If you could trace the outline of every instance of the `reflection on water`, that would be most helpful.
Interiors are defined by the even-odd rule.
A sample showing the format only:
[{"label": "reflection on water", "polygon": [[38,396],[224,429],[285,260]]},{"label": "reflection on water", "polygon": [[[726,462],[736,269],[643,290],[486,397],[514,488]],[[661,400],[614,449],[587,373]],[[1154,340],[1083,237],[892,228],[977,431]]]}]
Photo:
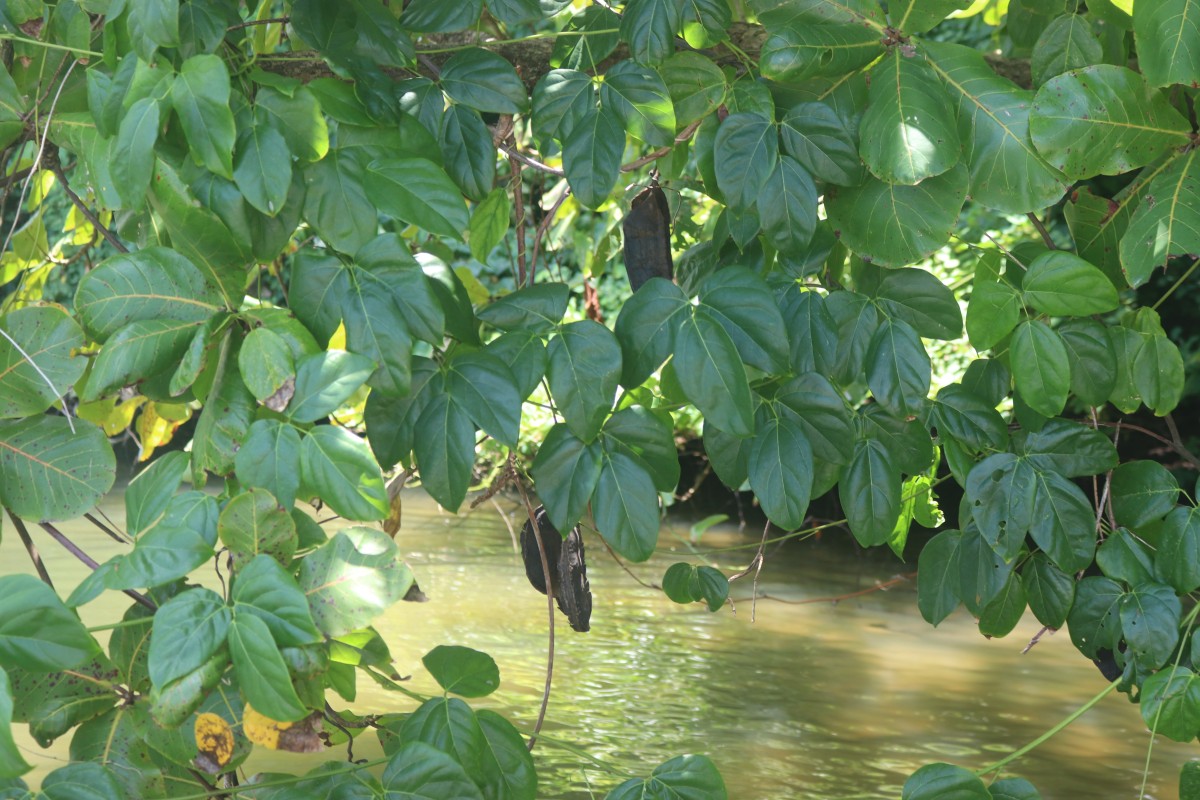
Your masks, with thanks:
[{"label": "reflection on water", "polygon": [[[1035,738],[1105,686],[1099,672],[1072,648],[1065,631],[1045,638],[1025,656],[1019,652],[1040,627],[1030,614],[1006,640],[984,640],[963,610],[934,630],[917,615],[912,582],[842,602],[796,605],[760,600],[753,624],[748,601],[711,615],[702,604],[683,607],[636,583],[589,537],[589,573],[594,599],[591,633],[575,634],[559,616],[554,687],[544,732],[607,763],[611,772],[545,740],[536,750],[543,799],[552,800],[599,798],[627,773],[646,774],[655,764],[685,751],[707,753],[719,764],[734,800],[778,798],[896,798],[905,777],[923,763],[942,759],[977,769]],[[505,525],[486,507],[465,518],[442,515],[420,494],[409,494],[399,541],[431,602],[399,605],[377,624],[413,689],[431,695],[439,691],[420,665],[420,656],[439,643],[467,645],[490,653],[500,665],[503,686],[494,696],[474,703],[499,709],[525,730],[533,727],[544,681],[547,613],[545,599],[529,586]],[[1136,798],[1150,737],[1133,705],[1114,694],[1054,739],[1014,765],[1015,773],[1032,780],[1048,800],[1084,797]],[[770,556],[760,578],[760,589],[789,600],[847,594],[913,569],[882,552],[856,553],[831,535],[823,540],[789,545]],[[1175,799],[1178,768],[1196,749],[1157,738],[1146,797]],[[664,529],[660,552],[649,564],[630,567],[645,581],[657,581],[668,564],[687,555],[680,535]],[[407,711],[413,703],[361,679],[356,710]],[[41,544],[64,596],[85,574],[47,541]],[[28,559],[11,535],[0,546],[0,572],[24,569]],[[103,600],[84,608],[89,625],[115,621],[125,604]],[[256,759],[257,769],[305,770],[305,757],[273,754]],[[114,552],[110,539],[88,532],[85,548],[101,561]],[[752,549],[723,554],[718,564],[728,574],[743,566]],[[732,532],[709,531],[704,546],[749,544]],[[749,584],[735,585],[734,598],[748,595]],[[50,757],[65,755],[65,741]],[[21,744],[42,754],[26,737]]]}]

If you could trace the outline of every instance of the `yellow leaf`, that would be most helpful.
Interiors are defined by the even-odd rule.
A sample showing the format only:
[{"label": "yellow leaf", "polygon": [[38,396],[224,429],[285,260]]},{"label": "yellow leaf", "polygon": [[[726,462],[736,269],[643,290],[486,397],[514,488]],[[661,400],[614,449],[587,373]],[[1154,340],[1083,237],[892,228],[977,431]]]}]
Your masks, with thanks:
[{"label": "yellow leaf", "polygon": [[194,762],[199,769],[214,775],[221,773],[230,762],[234,748],[234,738],[232,730],[226,721],[218,715],[206,712],[198,714],[194,727],[197,750],[197,755]]},{"label": "yellow leaf", "polygon": [[191,408],[185,404],[161,404],[148,401],[137,423],[137,431],[143,448],[137,460],[144,462],[149,460],[155,449],[168,443],[179,426],[191,416]]},{"label": "yellow leaf", "polygon": [[320,735],[323,729],[323,725],[321,712],[314,712],[307,717],[297,722],[280,722],[261,714],[247,704],[244,709],[243,720],[243,731],[252,742],[272,749],[300,753],[308,753],[319,752],[325,748]]},{"label": "yellow leaf", "polygon": [[76,412],[79,417],[100,426],[107,436],[116,436],[126,430],[130,425],[136,410],[146,402],[146,398],[138,396],[118,404],[116,397],[80,404]]}]

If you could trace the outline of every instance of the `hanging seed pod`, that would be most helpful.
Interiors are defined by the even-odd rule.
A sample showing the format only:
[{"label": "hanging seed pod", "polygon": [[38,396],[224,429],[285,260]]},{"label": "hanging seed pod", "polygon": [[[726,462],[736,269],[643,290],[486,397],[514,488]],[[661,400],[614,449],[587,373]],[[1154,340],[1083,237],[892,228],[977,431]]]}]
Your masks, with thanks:
[{"label": "hanging seed pod", "polygon": [[[550,578],[556,603],[575,631],[584,632],[589,631],[592,600],[587,576],[583,539],[578,527],[573,528],[565,540],[549,520],[543,505],[535,509],[535,516],[550,570]],[[521,550],[527,578],[535,589],[546,595],[545,576],[536,538],[527,519],[521,531]]]},{"label": "hanging seed pod", "polygon": [[653,277],[660,277],[673,280],[673,264],[671,252],[671,213],[664,193],[652,174],[651,185],[634,197],[630,210],[622,222],[624,241],[624,259],[631,288],[635,293],[640,286]]}]

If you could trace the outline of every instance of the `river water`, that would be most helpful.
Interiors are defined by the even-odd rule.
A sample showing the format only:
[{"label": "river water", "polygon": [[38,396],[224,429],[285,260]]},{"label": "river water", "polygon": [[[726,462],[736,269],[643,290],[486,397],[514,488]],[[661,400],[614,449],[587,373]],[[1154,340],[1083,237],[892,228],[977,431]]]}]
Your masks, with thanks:
[{"label": "river water", "polygon": [[[704,605],[680,606],[637,582],[589,535],[588,563],[594,606],[590,633],[577,634],[558,616],[553,691],[544,730],[549,737],[590,754],[604,767],[548,740],[534,750],[544,800],[599,799],[627,773],[646,774],[658,763],[684,752],[706,753],[720,766],[733,800],[896,798],[906,776],[925,762],[948,761],[974,769],[992,763],[1041,734],[1105,687],[1105,680],[1071,645],[1066,631],[1044,637],[1027,655],[1020,652],[1040,628],[1029,612],[1009,638],[986,641],[963,609],[934,630],[917,615],[915,582],[907,581],[837,602],[794,602],[848,595],[914,570],[881,550],[859,553],[837,533],[768,550],[758,589],[790,602],[760,600],[752,623],[749,582],[734,583],[736,606],[711,614]],[[440,692],[419,661],[436,644],[462,644],[490,653],[501,667],[502,688],[474,705],[499,709],[524,731],[533,727],[545,675],[547,616],[545,598],[529,587],[506,525],[490,503],[464,517],[443,514],[421,493],[408,493],[397,539],[430,602],[399,604],[376,623],[413,690],[430,695]],[[1135,707],[1114,693],[1049,742],[1009,767],[1010,773],[1030,779],[1048,800],[1137,797],[1151,739]],[[1156,737],[1149,762],[1148,799],[1173,800],[1180,766],[1200,750]],[[708,556],[729,575],[753,557],[758,536],[713,528],[701,540],[702,549],[739,547]],[[654,559],[628,568],[644,582],[658,582],[669,563],[689,557],[686,527],[664,527]],[[86,572],[40,531],[33,531],[61,595],[67,594]],[[354,708],[361,712],[407,711],[414,702],[378,688],[364,676]],[[61,526],[99,561],[117,552],[119,546],[83,522]],[[32,782],[66,758],[66,739],[44,752],[18,730],[27,758],[37,765]],[[305,772],[314,756],[266,753],[252,757],[251,768]],[[115,594],[83,608],[84,622],[93,626],[117,620],[127,604]],[[0,573],[28,570],[28,559],[10,527],[0,544]],[[379,753],[360,743],[356,758]],[[120,523],[120,502],[105,510]],[[517,526],[516,509],[504,505]]]}]

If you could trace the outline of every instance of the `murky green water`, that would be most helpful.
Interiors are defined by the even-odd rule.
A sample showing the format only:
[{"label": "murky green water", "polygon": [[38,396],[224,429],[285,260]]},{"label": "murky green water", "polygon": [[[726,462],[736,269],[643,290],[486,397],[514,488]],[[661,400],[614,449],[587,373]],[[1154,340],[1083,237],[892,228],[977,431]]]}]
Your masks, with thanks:
[{"label": "murky green water", "polygon": [[[912,582],[835,603],[789,604],[761,599],[752,624],[749,601],[712,615],[701,605],[682,607],[634,581],[589,537],[589,573],[594,599],[591,633],[577,634],[559,617],[554,687],[544,732],[605,762],[609,771],[545,740],[536,749],[543,799],[599,798],[628,772],[645,774],[660,761],[684,752],[705,752],[719,764],[734,800],[854,798],[896,798],[905,776],[923,763],[942,759],[974,768],[993,762],[1042,733],[1104,687],[1104,679],[1071,646],[1065,631],[1046,637],[1025,656],[1020,651],[1040,627],[1030,614],[1006,640],[984,640],[963,610],[934,630],[918,618]],[[536,717],[545,674],[546,599],[529,587],[504,523],[488,504],[465,518],[442,515],[420,494],[406,497],[404,528],[397,537],[431,602],[399,604],[378,626],[414,690],[433,695],[438,689],[421,667],[420,656],[439,643],[467,645],[490,653],[500,665],[503,687],[485,702],[528,730]],[[1014,773],[1032,780],[1047,798],[1137,798],[1150,737],[1133,705],[1114,694],[1053,740],[1014,765]],[[913,569],[879,552],[861,555],[829,535],[824,540],[793,544],[769,554],[759,589],[792,600],[849,594]],[[1154,745],[1146,797],[1175,799],[1179,765],[1200,751],[1159,738]],[[85,570],[36,530],[35,534],[63,596],[83,577]],[[643,581],[657,581],[668,564],[684,556],[683,533],[664,530],[659,553],[649,564],[630,567]],[[749,544],[751,548],[724,554],[717,564],[730,574],[751,559],[755,537],[710,530],[705,547]],[[362,679],[357,710],[405,711],[414,704]],[[65,526],[98,561],[114,553],[117,545],[85,524]],[[0,572],[24,571],[28,562],[16,536],[7,528],[0,549]],[[66,741],[46,752],[22,737],[29,759],[40,767],[33,780],[65,759]],[[313,757],[270,753],[252,762],[256,769],[305,770]],[[84,607],[85,623],[116,621],[125,605],[115,597]],[[748,597],[749,584],[735,585],[734,598]],[[355,756],[377,754],[360,744]]]}]

